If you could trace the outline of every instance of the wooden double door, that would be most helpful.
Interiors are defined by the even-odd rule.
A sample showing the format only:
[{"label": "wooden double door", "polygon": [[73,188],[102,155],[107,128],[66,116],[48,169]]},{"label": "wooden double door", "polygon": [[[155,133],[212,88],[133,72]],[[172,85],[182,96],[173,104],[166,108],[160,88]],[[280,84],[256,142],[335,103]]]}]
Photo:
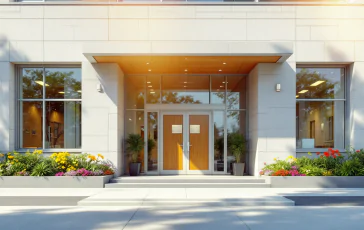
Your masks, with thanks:
[{"label": "wooden double door", "polygon": [[210,113],[182,112],[166,112],[162,114],[162,147],[161,151],[162,167],[161,174],[210,174],[211,164],[210,163],[211,159],[210,148],[211,144],[210,123],[211,122]]}]

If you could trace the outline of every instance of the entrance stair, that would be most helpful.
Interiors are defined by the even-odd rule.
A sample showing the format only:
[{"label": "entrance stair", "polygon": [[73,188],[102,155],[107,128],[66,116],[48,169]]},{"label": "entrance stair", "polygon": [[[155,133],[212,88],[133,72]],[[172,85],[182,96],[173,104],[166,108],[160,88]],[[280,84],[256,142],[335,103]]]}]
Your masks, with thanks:
[{"label": "entrance stair", "polygon": [[155,207],[176,206],[253,206],[294,206],[294,201],[288,199],[278,194],[270,195],[265,194],[264,191],[269,191],[270,185],[262,178],[247,176],[240,177],[227,175],[215,176],[192,176],[153,176],[121,177],[115,178],[105,185],[105,189],[100,193],[91,196],[78,202],[78,206],[151,206]]},{"label": "entrance stair", "polygon": [[183,176],[174,176],[148,176],[126,177],[120,177],[112,179],[109,183],[105,185],[105,188],[269,188],[270,184],[266,183],[265,179],[249,176],[244,176],[240,177],[227,175],[209,176],[197,176],[193,175]]}]

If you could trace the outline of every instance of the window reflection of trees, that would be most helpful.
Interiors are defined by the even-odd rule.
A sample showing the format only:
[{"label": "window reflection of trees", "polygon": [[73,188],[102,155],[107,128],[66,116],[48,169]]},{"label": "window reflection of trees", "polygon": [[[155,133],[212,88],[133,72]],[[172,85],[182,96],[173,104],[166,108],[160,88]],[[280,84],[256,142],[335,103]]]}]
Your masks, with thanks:
[{"label": "window reflection of trees", "polygon": [[[74,71],[70,70],[70,68],[64,68],[63,71],[58,71],[62,69],[53,69],[57,71],[50,70],[46,68],[23,68],[22,75],[22,99],[38,99],[42,101],[45,99],[81,99],[81,77],[77,79]],[[66,105],[67,109],[67,113],[74,115],[75,122],[80,121],[81,113],[81,101],[68,102],[60,101],[56,102],[52,101],[47,101],[46,104],[46,115],[45,123],[46,130],[45,141],[52,146],[60,146],[59,141],[63,142],[65,133],[64,126],[64,117],[63,118],[62,124],[57,130],[55,136],[53,124],[54,123],[51,119],[51,115],[53,111],[64,116]],[[43,88],[45,85],[46,97],[43,96]],[[75,128],[79,125],[75,123],[72,128]],[[45,83],[43,80],[43,73],[45,76]],[[76,148],[81,146],[75,146]]]},{"label": "window reflection of trees", "polygon": [[[333,82],[327,78],[326,78],[324,74],[321,74],[315,70],[303,68],[295,75],[297,76],[296,83],[296,93],[299,97],[308,98],[320,98],[331,99],[335,98],[335,94],[340,90],[339,82]],[[317,81],[325,81],[317,86],[310,86]],[[303,90],[309,90],[303,94],[298,93]]]}]

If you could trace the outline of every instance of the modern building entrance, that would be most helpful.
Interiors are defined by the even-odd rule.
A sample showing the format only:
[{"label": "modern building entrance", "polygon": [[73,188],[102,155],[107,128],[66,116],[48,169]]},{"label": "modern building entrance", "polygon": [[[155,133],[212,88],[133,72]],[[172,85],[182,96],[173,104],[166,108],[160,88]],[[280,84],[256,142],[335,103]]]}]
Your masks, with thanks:
[{"label": "modern building entrance", "polygon": [[211,123],[211,117],[209,112],[162,112],[162,126],[161,130],[162,132],[160,157],[162,169],[161,174],[211,174],[211,168],[213,158],[211,150],[211,135],[210,131]]}]

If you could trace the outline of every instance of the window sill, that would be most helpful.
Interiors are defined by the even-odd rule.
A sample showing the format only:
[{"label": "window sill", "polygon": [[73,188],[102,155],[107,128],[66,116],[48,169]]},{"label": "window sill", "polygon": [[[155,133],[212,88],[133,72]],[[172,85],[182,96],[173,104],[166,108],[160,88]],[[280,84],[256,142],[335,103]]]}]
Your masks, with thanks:
[{"label": "window sill", "polygon": [[[325,152],[329,149],[327,148],[314,148],[312,149],[296,149],[296,153],[307,153],[309,152],[314,153],[321,152],[319,153]],[[346,152],[346,149],[338,149],[340,153]],[[333,148],[331,149],[335,149],[337,148]]]},{"label": "window sill", "polygon": [[83,152],[82,149],[18,149],[14,151],[21,153],[24,153],[28,151],[33,152],[35,150],[42,150],[44,154],[45,153],[51,153],[62,152],[77,153],[81,153]]}]

